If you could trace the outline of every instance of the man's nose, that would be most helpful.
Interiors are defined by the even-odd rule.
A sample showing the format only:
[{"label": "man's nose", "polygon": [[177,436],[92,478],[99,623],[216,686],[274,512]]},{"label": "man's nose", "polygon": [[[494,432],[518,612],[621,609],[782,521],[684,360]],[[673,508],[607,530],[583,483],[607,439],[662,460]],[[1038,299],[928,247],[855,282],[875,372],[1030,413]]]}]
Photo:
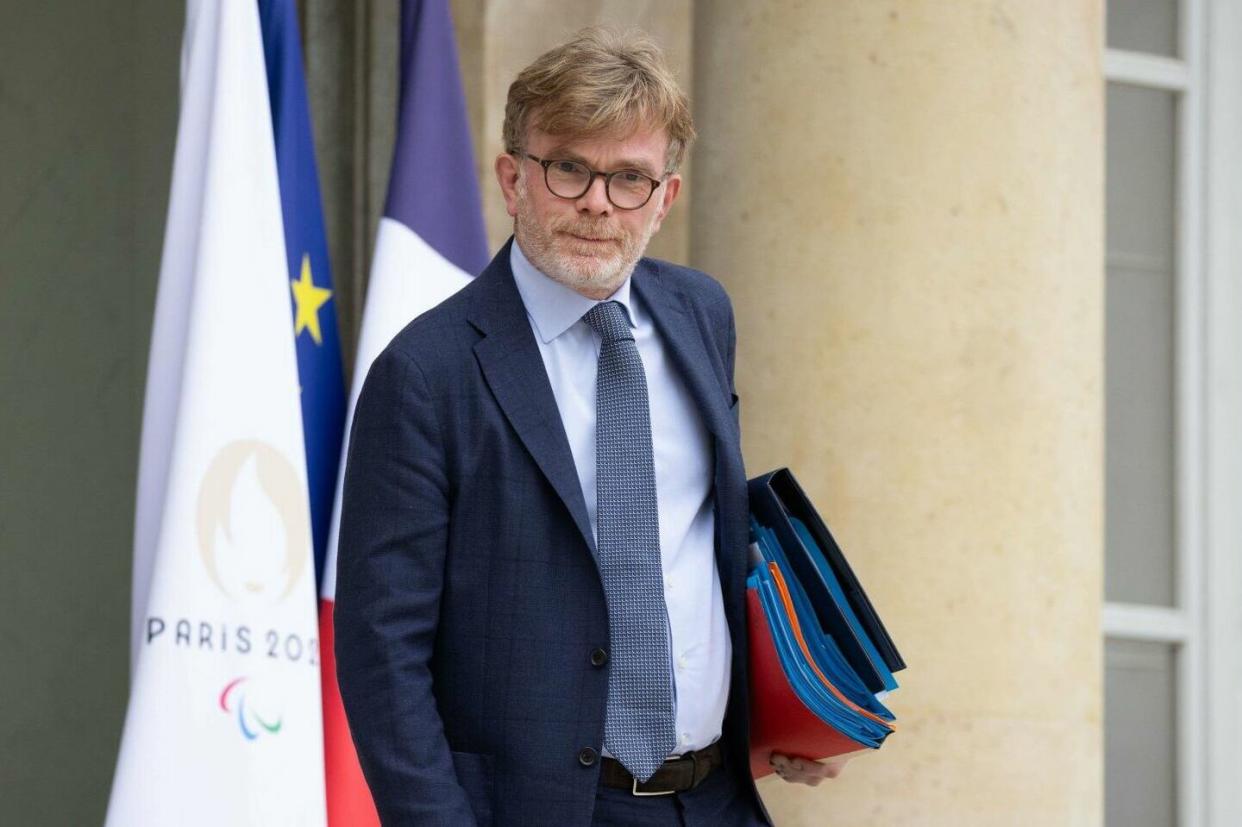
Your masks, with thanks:
[{"label": "man's nose", "polygon": [[607,182],[603,176],[596,176],[592,181],[586,192],[577,199],[576,205],[579,212],[600,215],[607,215],[611,213],[613,206],[607,196]]}]

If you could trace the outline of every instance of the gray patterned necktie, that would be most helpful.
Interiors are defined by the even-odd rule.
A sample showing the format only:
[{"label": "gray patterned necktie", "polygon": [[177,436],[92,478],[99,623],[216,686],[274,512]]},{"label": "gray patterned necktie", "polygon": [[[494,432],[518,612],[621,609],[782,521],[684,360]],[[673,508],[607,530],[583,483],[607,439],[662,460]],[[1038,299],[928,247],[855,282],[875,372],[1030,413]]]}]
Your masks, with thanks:
[{"label": "gray patterned necktie", "polygon": [[657,500],[647,386],[644,368],[623,307],[613,300],[596,304],[582,319],[601,336],[597,378],[596,467],[598,558],[609,614],[612,651],[605,730],[605,748],[638,779],[646,782],[675,747],[675,714],[670,665],[670,644],[662,574]]}]

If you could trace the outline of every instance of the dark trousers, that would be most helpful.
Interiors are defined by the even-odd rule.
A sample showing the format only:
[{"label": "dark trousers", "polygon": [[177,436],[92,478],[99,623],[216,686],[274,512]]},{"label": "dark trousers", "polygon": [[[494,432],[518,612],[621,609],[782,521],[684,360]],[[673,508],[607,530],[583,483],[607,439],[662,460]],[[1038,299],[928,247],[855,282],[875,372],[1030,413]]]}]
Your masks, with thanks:
[{"label": "dark trousers", "polygon": [[669,795],[649,797],[636,797],[629,791],[603,786],[598,787],[592,824],[596,827],[767,827],[752,796],[727,764],[713,772],[694,789]]}]

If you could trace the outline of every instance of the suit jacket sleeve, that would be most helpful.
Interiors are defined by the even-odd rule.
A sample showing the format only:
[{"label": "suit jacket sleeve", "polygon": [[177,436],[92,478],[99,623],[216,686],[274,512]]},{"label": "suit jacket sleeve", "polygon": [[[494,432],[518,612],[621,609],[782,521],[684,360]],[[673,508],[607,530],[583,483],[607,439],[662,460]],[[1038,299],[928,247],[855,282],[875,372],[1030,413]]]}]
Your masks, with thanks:
[{"label": "suit jacket sleeve", "polygon": [[339,686],[360,762],[383,823],[472,825],[475,820],[465,793],[457,779],[432,688],[431,662],[437,626],[446,555],[449,501],[444,449],[429,387],[420,367],[406,354],[389,347],[375,360],[362,389],[353,421],[343,493],[336,592],[335,627]]}]

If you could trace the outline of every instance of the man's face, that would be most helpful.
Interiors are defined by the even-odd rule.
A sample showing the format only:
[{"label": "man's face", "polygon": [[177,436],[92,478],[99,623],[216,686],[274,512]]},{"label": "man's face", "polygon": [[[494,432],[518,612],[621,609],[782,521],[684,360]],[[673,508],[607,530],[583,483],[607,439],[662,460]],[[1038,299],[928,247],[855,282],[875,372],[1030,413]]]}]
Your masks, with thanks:
[{"label": "man's face", "polygon": [[[555,196],[545,184],[543,167],[528,158],[504,154],[497,159],[496,170],[510,215],[515,218],[515,236],[525,254],[542,273],[582,294],[595,299],[606,299],[626,280],[680,191],[680,175],[672,175],[662,181],[644,207],[621,211],[607,199],[604,179],[598,176],[584,195],[571,200]],[[606,136],[589,139],[566,140],[532,129],[524,151],[543,159],[576,160],[601,173],[631,168],[659,180],[664,172],[668,139],[665,130],[642,129],[626,137]]]}]

